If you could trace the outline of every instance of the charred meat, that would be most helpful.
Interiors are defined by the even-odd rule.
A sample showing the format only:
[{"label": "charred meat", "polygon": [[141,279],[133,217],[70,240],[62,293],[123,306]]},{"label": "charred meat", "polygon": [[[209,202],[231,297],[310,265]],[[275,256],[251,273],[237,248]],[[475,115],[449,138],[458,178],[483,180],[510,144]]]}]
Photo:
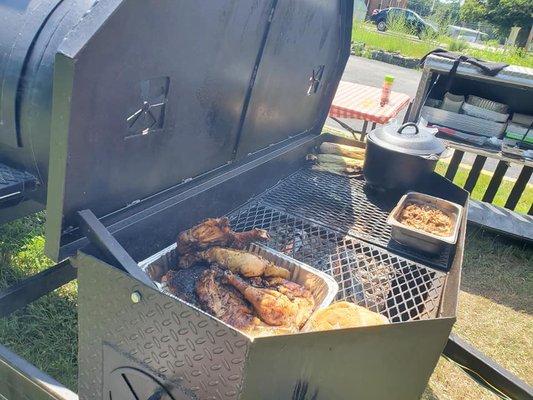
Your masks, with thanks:
[{"label": "charred meat", "polygon": [[182,268],[187,268],[196,263],[202,261],[210,263],[215,263],[229,270],[234,273],[238,273],[247,278],[263,276],[268,277],[281,277],[287,279],[290,275],[288,270],[277,266],[261,257],[242,250],[237,250],[218,247],[214,247],[207,250],[184,256],[180,258],[179,266]]},{"label": "charred meat", "polygon": [[228,324],[238,329],[250,329],[254,323],[254,313],[252,308],[235,288],[221,282],[222,271],[217,268],[212,268],[205,271],[197,282],[196,287],[196,292],[199,300],[202,306],[206,311]]},{"label": "charred meat", "polygon": [[175,271],[169,271],[164,275],[163,275],[160,282],[168,291],[177,297],[187,302],[191,303],[192,298],[187,294],[187,290],[183,285],[183,281],[180,279],[179,274]]},{"label": "charred meat", "polygon": [[183,255],[203,250],[215,246],[228,247],[240,249],[244,248],[254,241],[264,241],[269,239],[267,231],[260,229],[255,229],[240,233],[232,231],[230,225],[229,220],[225,217],[208,219],[197,225],[179,234],[177,241],[177,253]]},{"label": "charred meat", "polygon": [[175,296],[190,303],[198,306],[196,291],[196,283],[205,271],[205,267],[201,265],[198,265],[191,268],[180,270],[171,270],[165,273],[161,279],[160,282],[164,288]]},{"label": "charred meat", "polygon": [[160,271],[156,266],[151,273],[155,277],[162,275],[161,284],[173,294],[193,304],[199,305],[203,310],[252,337],[266,336],[297,333],[308,319],[314,309],[315,303],[311,292],[299,284],[289,281],[290,271],[276,265],[263,257],[244,250],[253,241],[270,239],[268,233],[261,229],[238,233],[232,231],[227,218],[208,219],[194,227],[179,234],[177,242],[178,268],[170,271]]},{"label": "charred meat", "polygon": [[235,287],[225,283],[224,272],[218,267],[207,269],[196,283],[196,293],[200,304],[203,309],[228,324],[231,325],[252,337],[257,337],[298,333],[298,328],[294,326],[272,326],[257,318],[254,310],[252,306]]}]

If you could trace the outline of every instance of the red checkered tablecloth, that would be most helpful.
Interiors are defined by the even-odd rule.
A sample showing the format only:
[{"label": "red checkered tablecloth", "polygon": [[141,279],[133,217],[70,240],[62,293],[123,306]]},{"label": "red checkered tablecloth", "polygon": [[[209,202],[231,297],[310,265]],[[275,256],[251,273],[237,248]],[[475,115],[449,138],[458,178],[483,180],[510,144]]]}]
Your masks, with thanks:
[{"label": "red checkered tablecloth", "polygon": [[392,91],[390,97],[390,102],[381,108],[380,101],[382,89],[349,82],[341,81],[329,112],[330,117],[356,119],[383,124],[387,123],[390,119],[394,118],[402,109],[408,105],[410,101],[410,97],[405,94]]}]

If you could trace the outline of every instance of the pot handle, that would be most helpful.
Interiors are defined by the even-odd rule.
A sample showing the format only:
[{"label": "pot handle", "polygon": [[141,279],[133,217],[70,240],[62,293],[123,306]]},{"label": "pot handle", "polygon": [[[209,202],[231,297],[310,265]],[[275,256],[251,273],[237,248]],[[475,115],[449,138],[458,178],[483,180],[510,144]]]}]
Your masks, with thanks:
[{"label": "pot handle", "polygon": [[419,132],[419,128],[417,124],[413,122],[407,122],[409,123],[405,123],[398,129],[397,133],[402,134],[404,129],[407,127],[414,127],[415,129],[415,134],[418,134]]}]

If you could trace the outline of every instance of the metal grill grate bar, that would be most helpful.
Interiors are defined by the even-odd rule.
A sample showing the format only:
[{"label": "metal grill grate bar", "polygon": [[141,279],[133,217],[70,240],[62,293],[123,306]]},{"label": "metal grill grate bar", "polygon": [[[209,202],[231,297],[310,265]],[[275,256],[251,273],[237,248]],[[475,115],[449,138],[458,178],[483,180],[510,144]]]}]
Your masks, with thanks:
[{"label": "metal grill grate bar", "polygon": [[255,228],[267,229],[271,236],[268,246],[332,275],[338,281],[340,289],[337,299],[350,301],[387,316],[391,322],[397,322],[433,318],[437,316],[446,274],[427,268],[422,265],[391,254],[385,250],[323,226],[298,216],[291,215],[264,202],[263,197],[256,199],[230,214],[233,228],[239,232]]},{"label": "metal grill grate bar", "polygon": [[391,238],[391,227],[386,223],[387,217],[400,199],[375,192],[368,188],[363,180],[322,172],[307,169],[303,169],[284,180],[261,196],[261,202],[270,205],[291,215],[295,215],[364,240],[426,265],[445,270],[449,269],[452,258],[452,249],[448,249],[437,256],[426,255],[396,243]]}]

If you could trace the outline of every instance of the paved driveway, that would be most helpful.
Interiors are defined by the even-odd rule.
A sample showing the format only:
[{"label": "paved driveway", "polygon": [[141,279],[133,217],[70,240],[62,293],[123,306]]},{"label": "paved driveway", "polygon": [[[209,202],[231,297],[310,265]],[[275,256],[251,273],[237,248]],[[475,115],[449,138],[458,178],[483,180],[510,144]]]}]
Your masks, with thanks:
[{"label": "paved driveway", "polygon": [[414,98],[422,72],[418,70],[409,69],[377,61],[359,57],[351,56],[348,62],[342,79],[348,81],[372,86],[381,87],[385,75],[393,75],[395,79],[393,90],[405,93]]},{"label": "paved driveway", "polygon": [[[393,75],[395,79],[393,90],[407,94],[414,99],[421,75],[421,71],[401,67],[377,61],[355,56],[350,56],[343,75],[342,80],[377,87],[381,87],[385,75]],[[506,176],[516,178],[520,172],[521,168],[512,165],[508,170]],[[488,159],[483,168],[492,172],[496,167],[497,161],[492,159]],[[358,129],[362,129],[362,122],[353,122],[353,120],[343,120]],[[474,160],[474,156],[465,155],[463,159],[463,163],[472,164]],[[328,119],[327,124],[334,126],[339,126],[333,121]],[[405,114],[405,110],[397,117],[402,120]]]},{"label": "paved driveway", "polygon": [[[342,80],[376,87],[382,86],[385,75],[393,75],[395,78],[393,90],[407,94],[412,98],[414,98],[421,75],[420,71],[396,66],[382,62],[354,56],[350,56],[343,75]],[[361,128],[363,124],[352,120],[342,120],[357,128]],[[405,112],[400,113],[398,118],[403,119]],[[334,121],[329,120],[328,123],[335,125]]]}]

